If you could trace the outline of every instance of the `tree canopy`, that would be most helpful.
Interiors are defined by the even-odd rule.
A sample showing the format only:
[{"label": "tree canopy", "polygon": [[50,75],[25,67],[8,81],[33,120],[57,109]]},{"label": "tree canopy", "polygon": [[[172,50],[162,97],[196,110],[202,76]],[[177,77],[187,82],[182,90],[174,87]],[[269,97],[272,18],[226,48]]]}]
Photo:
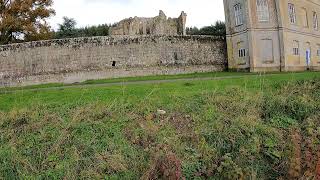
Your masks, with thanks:
[{"label": "tree canopy", "polygon": [[74,37],[76,35],[75,30],[75,28],[77,23],[75,19],[66,17],[63,17],[63,23],[58,25],[59,27],[57,33],[56,32],[55,37],[60,38]]},{"label": "tree canopy", "polygon": [[95,26],[90,26],[82,28],[76,28],[77,23],[75,19],[67,17],[63,17],[63,23],[59,25],[58,31],[55,33],[55,37],[56,39],[67,38],[83,37],[100,36],[108,36],[109,34],[109,29],[111,25],[104,24]]},{"label": "tree canopy", "polygon": [[21,40],[30,41],[44,39],[48,39],[52,38],[52,33],[49,25],[46,20],[51,16],[55,14],[55,11],[51,8],[53,1],[51,0],[0,0],[0,44],[5,44],[9,43],[23,41]]},{"label": "tree canopy", "polygon": [[220,21],[218,21],[213,25],[209,26],[205,26],[205,27],[199,29],[196,27],[191,27],[187,28],[187,34],[190,35],[210,35],[214,36],[225,37],[226,33],[226,30],[225,23]]}]

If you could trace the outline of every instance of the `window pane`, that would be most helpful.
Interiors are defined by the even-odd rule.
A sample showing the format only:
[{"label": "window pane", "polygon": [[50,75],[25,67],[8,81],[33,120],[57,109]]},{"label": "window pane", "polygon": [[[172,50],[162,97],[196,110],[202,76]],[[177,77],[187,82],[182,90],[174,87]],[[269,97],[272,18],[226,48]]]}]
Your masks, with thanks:
[{"label": "window pane", "polygon": [[257,0],[257,8],[258,20],[263,22],[264,21],[269,21],[269,11],[268,4],[267,0]]},{"label": "window pane", "polygon": [[242,8],[241,4],[237,4],[234,6],[235,20],[235,25],[237,26],[243,24],[242,12]]},{"label": "window pane", "polygon": [[296,22],[296,18],[295,9],[294,5],[289,3],[288,6],[289,15],[290,23],[295,24]]}]

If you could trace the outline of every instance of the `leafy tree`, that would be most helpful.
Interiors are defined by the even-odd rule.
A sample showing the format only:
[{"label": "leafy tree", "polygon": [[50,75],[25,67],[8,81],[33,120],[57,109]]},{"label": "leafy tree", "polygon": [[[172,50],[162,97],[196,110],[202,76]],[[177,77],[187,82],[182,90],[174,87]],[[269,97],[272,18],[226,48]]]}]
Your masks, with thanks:
[{"label": "leafy tree", "polygon": [[207,26],[203,27],[204,28],[199,29],[196,27],[187,28],[187,34],[190,35],[208,35],[217,36],[225,38],[226,32],[225,22],[218,21],[214,24],[216,25]]},{"label": "leafy tree", "polygon": [[51,0],[0,0],[0,44],[5,44],[15,42],[24,41],[22,40],[28,41],[44,39],[50,39],[52,35],[50,28],[46,20],[51,16],[55,14],[55,11],[51,8],[53,1]]},{"label": "leafy tree", "polygon": [[218,36],[225,37],[226,35],[226,27],[225,23],[221,21],[217,21],[214,26],[214,32],[215,32],[214,34]]},{"label": "leafy tree", "polygon": [[196,27],[187,27],[186,29],[187,35],[199,35],[199,29]]},{"label": "leafy tree", "polygon": [[76,33],[75,27],[77,23],[75,19],[66,17],[63,17],[63,23],[58,25],[59,26],[58,31],[56,36],[58,36],[60,38],[68,38],[73,37],[77,34]]},{"label": "leafy tree", "polygon": [[102,36],[108,36],[109,34],[109,29],[111,25],[104,24],[102,25],[94,26],[90,26],[82,28],[76,28],[76,24],[77,24],[76,20],[72,18],[64,17],[63,19],[63,23],[59,25],[58,31],[55,33],[55,37],[56,39],[67,38],[83,37]]},{"label": "leafy tree", "polygon": [[91,26],[83,28],[78,29],[78,34],[83,37],[84,35],[84,37],[99,36],[107,36],[109,35],[109,31],[110,25],[104,24],[103,25],[93,26]]}]

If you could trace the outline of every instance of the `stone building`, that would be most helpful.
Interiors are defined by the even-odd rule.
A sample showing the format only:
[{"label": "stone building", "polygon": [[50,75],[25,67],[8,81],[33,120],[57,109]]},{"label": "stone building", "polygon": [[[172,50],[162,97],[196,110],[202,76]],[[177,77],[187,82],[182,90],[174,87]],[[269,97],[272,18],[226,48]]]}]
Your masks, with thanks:
[{"label": "stone building", "polygon": [[268,71],[291,71],[320,70],[320,31],[318,23],[318,15],[320,12],[320,0],[224,0],[226,19],[229,68],[241,70],[246,69],[253,72]]},{"label": "stone building", "polygon": [[149,18],[137,17],[125,19],[116,24],[112,27],[110,29],[110,35],[164,35],[186,35],[186,21],[187,15],[186,13],[182,11],[181,15],[177,18],[167,18],[167,17],[162,10],[160,10],[159,14],[160,15],[153,18]]}]

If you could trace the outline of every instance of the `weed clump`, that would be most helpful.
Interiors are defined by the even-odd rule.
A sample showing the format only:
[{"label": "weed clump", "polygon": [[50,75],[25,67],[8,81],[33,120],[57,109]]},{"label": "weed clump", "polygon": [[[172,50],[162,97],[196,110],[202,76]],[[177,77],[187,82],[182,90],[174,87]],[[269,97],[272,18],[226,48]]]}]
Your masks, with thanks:
[{"label": "weed clump", "polygon": [[182,171],[181,162],[176,156],[176,155],[172,153],[165,154],[167,155],[157,157],[154,161],[150,168],[142,178],[142,179],[147,180],[159,179],[178,180],[183,179]]}]

